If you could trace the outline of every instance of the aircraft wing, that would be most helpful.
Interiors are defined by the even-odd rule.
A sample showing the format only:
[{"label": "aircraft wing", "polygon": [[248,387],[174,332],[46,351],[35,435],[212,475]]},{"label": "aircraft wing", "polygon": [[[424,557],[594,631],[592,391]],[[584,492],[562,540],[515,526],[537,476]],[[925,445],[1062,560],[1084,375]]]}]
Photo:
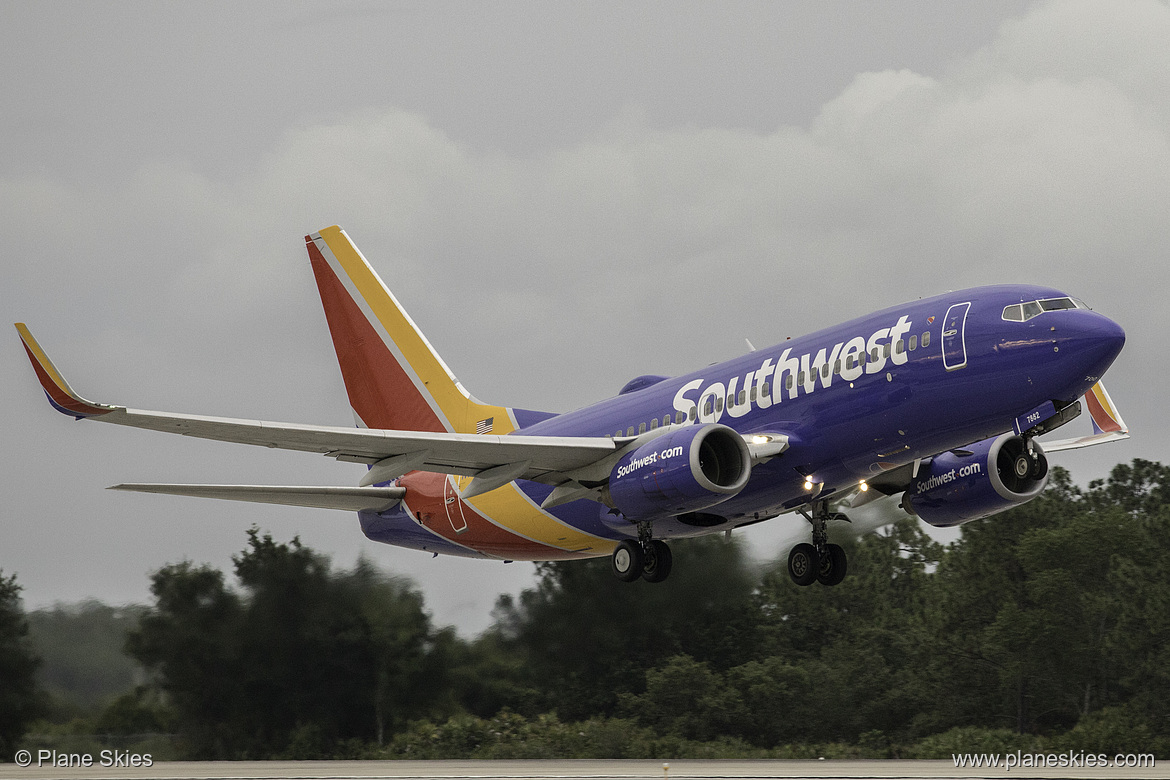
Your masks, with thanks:
[{"label": "aircraft wing", "polygon": [[200,438],[323,454],[343,461],[365,463],[374,466],[362,482],[363,487],[389,480],[413,469],[479,477],[478,493],[520,477],[555,484],[566,480],[562,474],[593,465],[613,455],[629,441],[597,437],[509,436],[381,430],[307,425],[147,411],[92,402],[74,392],[25,325],[15,324],[37,375],[51,404],[59,411],[70,416]]}]

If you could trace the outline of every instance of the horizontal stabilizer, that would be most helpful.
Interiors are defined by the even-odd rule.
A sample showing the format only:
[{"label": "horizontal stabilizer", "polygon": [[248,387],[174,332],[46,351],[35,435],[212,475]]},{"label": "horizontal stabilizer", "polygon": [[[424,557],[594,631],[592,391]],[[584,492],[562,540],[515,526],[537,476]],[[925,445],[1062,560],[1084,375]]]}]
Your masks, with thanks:
[{"label": "horizontal stabilizer", "polygon": [[385,511],[402,499],[406,491],[400,487],[369,487],[222,485],[137,483],[115,485],[108,489],[115,490],[207,498],[354,511],[366,510]]}]

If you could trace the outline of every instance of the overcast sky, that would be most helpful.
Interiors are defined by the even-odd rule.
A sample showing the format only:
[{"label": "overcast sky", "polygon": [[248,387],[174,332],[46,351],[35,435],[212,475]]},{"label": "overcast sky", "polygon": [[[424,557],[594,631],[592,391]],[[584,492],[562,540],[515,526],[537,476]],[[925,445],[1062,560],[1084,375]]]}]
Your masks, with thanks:
[{"label": "overcast sky", "polygon": [[[1135,457],[1167,461],[1160,347],[1170,325],[1170,5],[1159,1],[636,3],[0,3],[0,142],[0,307],[9,322],[25,320],[78,392],[94,400],[147,409],[337,425],[352,422],[301,236],[334,223],[344,226],[465,385],[485,401],[560,412],[612,394],[635,374],[682,372],[771,343],[905,300],[984,283],[1045,282],[1077,295],[1127,328],[1128,343],[1106,383],[1136,436],[1129,441],[1056,457],[1082,484]],[[283,542],[294,535],[348,567],[361,552],[388,569],[415,577],[437,621],[471,634],[487,625],[495,596],[530,584],[533,565],[439,559],[365,541],[354,514],[106,492],[121,481],[355,484],[363,468],[305,454],[275,452],[69,420],[47,406],[14,330],[0,341],[0,398],[7,417],[0,475],[0,570],[18,575],[29,608],[92,596],[115,602],[148,600],[148,572],[185,558],[227,568],[254,522]],[[804,521],[783,518],[744,534],[764,556]]]}]

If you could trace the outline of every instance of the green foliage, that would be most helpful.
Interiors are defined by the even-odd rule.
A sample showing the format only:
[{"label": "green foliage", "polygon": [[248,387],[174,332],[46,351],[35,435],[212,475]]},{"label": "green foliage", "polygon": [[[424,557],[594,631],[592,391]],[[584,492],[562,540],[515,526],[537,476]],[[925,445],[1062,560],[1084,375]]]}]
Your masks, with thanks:
[{"label": "green foliage", "polygon": [[445,667],[435,649],[450,643],[432,631],[419,594],[404,582],[382,575],[364,561],[349,572],[334,572],[326,559],[296,541],[281,545],[251,529],[248,548],[233,559],[243,594],[229,590],[220,571],[185,563],[165,567],[153,576],[152,590],[157,601],[128,639],[127,650],[156,675],[157,683],[171,705],[174,725],[184,740],[184,751],[193,758],[240,758],[285,755],[299,759],[332,756],[335,745],[351,740],[380,742],[388,730],[420,716],[451,711],[451,702],[428,691],[444,688]]},{"label": "green foliage", "polygon": [[36,687],[36,671],[40,662],[27,638],[28,626],[20,598],[20,588],[14,575],[5,578],[0,571],[0,756],[11,756],[31,722],[41,711],[44,702]]},{"label": "green foliage", "polygon": [[945,732],[924,738],[907,751],[907,758],[932,759],[949,759],[956,754],[1005,754],[1020,751],[1027,753],[1047,752],[1049,747],[1044,739],[1031,735],[1021,735],[1009,729],[992,729],[968,726],[953,728]]},{"label": "green foliage", "polygon": [[342,572],[297,540],[282,545],[253,529],[234,566],[239,588],[230,587],[223,573],[187,562],[164,567],[151,580],[155,602],[128,637],[127,649],[151,674],[150,683],[122,695],[89,719],[37,729],[57,745],[172,730],[185,757],[388,758],[948,758],[951,754],[1020,751],[1166,752],[1170,745],[1170,468],[1138,460],[1081,490],[1057,468],[1043,497],[963,528],[961,539],[944,549],[911,518],[846,545],[851,573],[838,587],[796,587],[783,566],[757,572],[740,546],[712,536],[674,544],[675,571],[665,584],[619,583],[604,560],[540,564],[535,587],[498,602],[493,627],[471,642],[431,625],[418,591],[363,561]]},{"label": "green foliage", "polygon": [[38,684],[51,698],[53,719],[62,722],[74,717],[93,715],[117,697],[125,694],[144,681],[145,671],[124,653],[127,632],[136,626],[145,608],[136,606],[114,607],[91,600],[69,605],[60,605],[28,613],[29,639],[42,661],[38,674]]},{"label": "green foliage", "polygon": [[[539,711],[554,711],[571,720],[616,713],[619,692],[640,690],[645,683],[645,671],[682,652],[722,668],[749,660],[753,644],[754,618],[750,597],[757,578],[741,546],[712,536],[675,543],[673,572],[666,584],[622,583],[613,578],[607,559],[539,564],[537,587],[523,592],[518,603],[506,597],[498,602],[496,630],[502,647],[522,659],[522,684],[541,693],[535,704]],[[518,702],[507,703],[527,714],[535,714]]]}]

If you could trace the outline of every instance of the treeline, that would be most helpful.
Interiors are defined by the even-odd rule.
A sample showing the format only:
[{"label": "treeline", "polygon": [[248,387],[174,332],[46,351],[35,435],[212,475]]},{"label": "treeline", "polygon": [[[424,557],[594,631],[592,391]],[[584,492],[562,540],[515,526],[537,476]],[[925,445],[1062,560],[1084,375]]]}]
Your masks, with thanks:
[{"label": "treeline", "polygon": [[[175,734],[176,755],[193,758],[458,757],[947,756],[956,751],[1063,750],[1165,754],[1170,745],[1170,468],[1139,459],[1081,490],[1058,468],[1041,498],[1004,514],[965,525],[957,543],[940,547],[911,519],[849,545],[849,577],[837,588],[796,587],[781,564],[761,574],[739,544],[714,536],[676,544],[673,576],[665,585],[623,584],[611,577],[607,560],[540,564],[535,587],[497,603],[492,628],[471,641],[430,623],[422,596],[409,584],[363,562],[345,571],[295,540],[285,545],[253,529],[235,562],[233,585],[220,570],[185,562],[164,567],[152,577],[153,602],[127,634],[126,652],[148,670],[151,678],[94,717],[106,734]],[[0,609],[0,633],[10,628]]]}]

